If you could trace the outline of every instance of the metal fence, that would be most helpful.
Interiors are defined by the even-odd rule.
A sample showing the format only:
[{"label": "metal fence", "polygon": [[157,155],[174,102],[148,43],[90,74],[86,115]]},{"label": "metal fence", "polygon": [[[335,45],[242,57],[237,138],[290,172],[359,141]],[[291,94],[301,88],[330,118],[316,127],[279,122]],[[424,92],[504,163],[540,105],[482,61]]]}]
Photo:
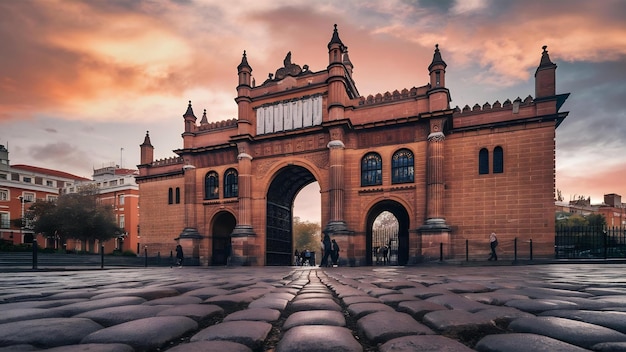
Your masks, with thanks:
[{"label": "metal fence", "polygon": [[616,227],[584,227],[557,227],[555,237],[555,259],[561,259],[608,258],[626,258],[626,228]]}]

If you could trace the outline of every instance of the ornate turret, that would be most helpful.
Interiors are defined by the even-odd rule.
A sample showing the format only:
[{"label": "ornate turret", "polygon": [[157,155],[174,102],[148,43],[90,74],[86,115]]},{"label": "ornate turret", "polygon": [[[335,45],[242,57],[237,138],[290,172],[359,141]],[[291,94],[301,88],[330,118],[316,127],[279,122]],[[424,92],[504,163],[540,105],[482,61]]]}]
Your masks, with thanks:
[{"label": "ornate turret", "polygon": [[428,67],[430,78],[430,88],[428,92],[429,102],[431,112],[436,111],[449,109],[450,96],[447,88],[445,88],[445,70],[447,65],[443,60],[437,43],[436,43],[432,62]]},{"label": "ornate turret", "polygon": [[238,85],[241,86],[245,86],[250,87],[251,85],[251,75],[252,69],[248,63],[246,53],[246,51],[244,50],[241,63],[237,66],[239,81]]},{"label": "ornate turret", "polygon": [[237,97],[234,99],[238,106],[238,130],[239,134],[243,135],[252,133],[254,130],[250,116],[251,112],[250,106],[251,102],[250,94],[253,87],[253,80],[251,75],[252,69],[247,60],[246,52],[244,49],[241,63],[237,66],[238,76]]},{"label": "ornate turret", "polygon": [[191,100],[190,100],[186,111],[184,115],[183,114],[185,125],[185,132],[188,133],[193,131],[197,119],[193,112],[192,106],[191,104]]},{"label": "ornate turret", "polygon": [[350,76],[352,75],[353,69],[353,65],[349,58],[348,53],[348,47],[346,46],[344,51],[343,58],[343,63]]},{"label": "ornate turret", "polygon": [[557,67],[558,66],[551,61],[547,50],[547,46],[544,45],[542,48],[543,50],[541,59],[538,67],[535,73],[535,98],[550,97],[556,94],[555,72]]},{"label": "ornate turret", "polygon": [[209,124],[208,123],[208,119],[206,113],[206,109],[204,109],[203,115],[201,119],[200,124],[201,126]]},{"label": "ornate turret", "polygon": [[445,87],[445,71],[447,64],[443,60],[437,44],[435,46],[435,50],[432,61],[428,68],[430,76],[431,89],[435,89],[441,87]]},{"label": "ornate turret", "polygon": [[334,29],[332,37],[328,44],[329,54],[329,65],[332,65],[334,63],[342,63],[343,61],[344,45],[339,37],[337,28],[337,24],[334,24]]},{"label": "ornate turret", "polygon": [[153,161],[154,148],[151,144],[150,138],[149,135],[149,131],[147,131],[143,142],[140,146],[140,163],[143,165],[147,164],[151,164]]}]

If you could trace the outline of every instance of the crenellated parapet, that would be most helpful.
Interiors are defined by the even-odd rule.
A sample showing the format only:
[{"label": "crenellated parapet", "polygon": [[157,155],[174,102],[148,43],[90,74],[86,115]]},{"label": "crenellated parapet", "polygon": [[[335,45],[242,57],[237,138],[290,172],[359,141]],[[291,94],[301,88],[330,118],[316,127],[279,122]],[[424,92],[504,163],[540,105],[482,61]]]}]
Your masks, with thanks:
[{"label": "crenellated parapet", "polygon": [[182,157],[178,156],[174,157],[172,157],[161,159],[156,160],[151,163],[151,166],[154,167],[163,166],[167,166],[179,164],[183,164],[184,161]]},{"label": "crenellated parapet", "polygon": [[425,96],[428,90],[428,86],[424,86],[422,87],[414,87],[409,90],[405,88],[401,91],[395,90],[391,93],[387,91],[383,94],[379,93],[375,95],[368,95],[367,98],[364,97],[360,97],[358,105],[360,106],[367,105],[373,105],[403,100],[414,99],[419,96]]},{"label": "crenellated parapet", "polygon": [[231,119],[221,121],[211,122],[197,126],[197,130],[199,131],[203,131],[218,130],[228,128],[236,128],[238,120],[235,118]]},{"label": "crenellated parapet", "polygon": [[485,112],[519,108],[520,107],[529,106],[534,104],[534,100],[532,96],[528,95],[524,100],[518,97],[512,102],[509,98],[502,103],[500,103],[497,99],[492,105],[487,102],[481,106],[477,103],[472,106],[466,105],[461,109],[457,106],[454,108],[455,112],[463,114],[478,112]]}]

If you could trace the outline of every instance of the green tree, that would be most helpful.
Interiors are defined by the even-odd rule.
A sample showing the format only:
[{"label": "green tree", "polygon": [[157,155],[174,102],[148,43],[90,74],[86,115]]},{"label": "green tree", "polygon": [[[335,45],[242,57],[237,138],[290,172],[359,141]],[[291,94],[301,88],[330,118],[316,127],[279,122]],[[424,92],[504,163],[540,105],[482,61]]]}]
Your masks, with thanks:
[{"label": "green tree", "polygon": [[105,241],[118,235],[124,231],[116,225],[115,217],[112,207],[100,204],[97,197],[98,189],[96,185],[88,185],[80,188],[77,193],[61,195],[56,202],[37,202],[31,206],[28,213],[25,217],[31,222],[33,229],[36,233],[42,233],[47,236],[58,236],[63,240],[70,238],[82,241],[84,244],[96,240]]},{"label": "green tree", "polygon": [[597,227],[602,228],[606,225],[606,220],[603,214],[591,214],[585,217],[589,226]]},{"label": "green tree", "polygon": [[298,217],[294,217],[293,224],[294,248],[298,250],[299,252],[305,249],[316,252],[318,257],[320,255],[321,229],[320,224],[303,221]]}]

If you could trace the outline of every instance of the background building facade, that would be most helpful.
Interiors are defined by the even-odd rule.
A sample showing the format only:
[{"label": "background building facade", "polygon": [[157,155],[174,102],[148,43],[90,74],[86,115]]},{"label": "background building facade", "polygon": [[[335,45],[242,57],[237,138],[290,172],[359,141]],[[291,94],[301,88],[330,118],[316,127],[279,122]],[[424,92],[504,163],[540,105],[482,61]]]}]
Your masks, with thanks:
[{"label": "background building facade", "polygon": [[[293,251],[292,216],[294,198],[303,187],[317,180],[320,187],[322,228],[342,247],[342,265],[369,265],[374,261],[373,251],[388,244],[400,265],[435,259],[464,257],[466,250],[488,253],[488,233],[498,232],[502,250],[511,252],[514,239],[533,240],[535,256],[551,256],[554,252],[554,224],[555,130],[568,113],[559,111],[569,94],[556,94],[555,66],[544,46],[535,75],[535,96],[460,108],[450,108],[451,95],[446,85],[446,64],[437,45],[430,65],[424,68],[429,84],[362,98],[352,77],[353,66],[336,27],[327,46],[328,68],[316,72],[292,62],[288,52],[280,68],[257,86],[245,51],[238,67],[237,97],[238,118],[209,124],[205,111],[198,124],[190,101],[183,117],[182,148],[174,151],[178,156],[155,161],[149,132],[140,147],[139,184],[141,237],[150,254],[168,253],[179,240],[188,255],[201,264],[222,265],[230,255],[231,263],[247,265],[289,265]],[[398,233],[382,242],[373,234],[372,225],[377,216],[387,210],[398,220]]]}]

